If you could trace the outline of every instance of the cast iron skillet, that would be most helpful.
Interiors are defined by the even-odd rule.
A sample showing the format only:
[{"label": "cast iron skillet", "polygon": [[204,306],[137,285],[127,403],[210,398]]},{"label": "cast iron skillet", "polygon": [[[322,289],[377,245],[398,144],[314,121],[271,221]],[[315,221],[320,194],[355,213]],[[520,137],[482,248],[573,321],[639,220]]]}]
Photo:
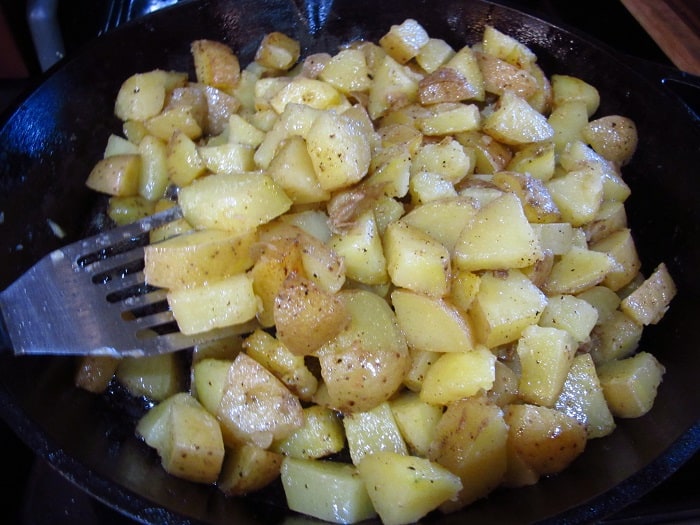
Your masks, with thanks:
[{"label": "cast iron skillet", "polygon": [[[646,273],[665,260],[680,289],[664,322],[647,329],[640,347],[654,353],[668,369],[653,411],[641,419],[620,422],[614,435],[590,442],[584,454],[566,472],[528,488],[500,491],[457,514],[434,517],[439,523],[517,524],[537,522],[577,523],[599,518],[634,500],[673,472],[700,448],[700,389],[696,388],[700,361],[695,324],[700,317],[698,269],[700,265],[700,179],[697,174],[700,134],[697,117],[658,80],[635,72],[606,48],[580,35],[500,5],[474,0],[370,0],[303,2],[288,0],[209,0],[186,2],[131,23],[94,42],[88,50],[54,68],[31,94],[4,116],[0,130],[0,285],[2,289],[39,257],[97,226],[93,218],[103,203],[82,185],[91,167],[101,155],[109,133],[121,130],[111,110],[120,82],[133,73],[158,67],[191,71],[189,43],[196,38],[222,39],[236,49],[243,64],[249,62],[263,34],[275,29],[300,39],[305,53],[335,48],[359,37],[376,40],[392,25],[412,16],[421,22],[431,35],[442,37],[456,47],[477,41],[487,22],[523,41],[535,51],[546,73],[575,74],[596,86],[602,94],[601,115],[614,112],[634,118],[640,131],[639,150],[624,174],[633,192],[626,206]],[[0,357],[0,406],[4,417],[29,446],[72,481],[100,500],[138,521],[158,523],[255,523],[306,522],[285,509],[279,487],[246,499],[225,499],[216,488],[196,485],[165,475],[156,456],[133,436],[133,420],[143,409],[140,403],[128,403],[118,394],[97,397],[72,387],[73,364],[69,359],[13,357],[5,350]],[[48,219],[63,227],[68,236],[60,240],[49,227]]]}]

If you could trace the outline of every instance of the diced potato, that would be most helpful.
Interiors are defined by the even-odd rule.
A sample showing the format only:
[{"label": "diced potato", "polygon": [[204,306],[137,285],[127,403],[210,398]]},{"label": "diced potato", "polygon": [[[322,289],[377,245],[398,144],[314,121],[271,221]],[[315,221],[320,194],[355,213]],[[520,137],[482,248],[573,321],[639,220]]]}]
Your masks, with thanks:
[{"label": "diced potato", "polygon": [[176,186],[188,186],[192,181],[206,173],[207,168],[199,153],[196,143],[182,131],[175,131],[168,140],[166,152],[166,166],[169,178]]},{"label": "diced potato", "polygon": [[192,369],[192,388],[193,394],[206,410],[213,414],[216,414],[223,395],[225,384],[233,358],[229,359],[205,358],[193,364]]},{"label": "diced potato", "polygon": [[430,235],[452,253],[463,227],[477,213],[477,207],[472,199],[459,197],[440,199],[425,203],[415,207],[401,218],[401,221]]},{"label": "diced potato", "polygon": [[598,374],[605,398],[611,411],[614,416],[624,418],[633,418],[640,417],[648,412],[652,407],[666,368],[651,354],[647,352],[640,352],[633,356],[618,360],[609,361],[601,365],[598,369]]},{"label": "diced potato", "polygon": [[512,404],[505,411],[505,421],[509,428],[508,444],[509,452],[509,465],[505,483],[511,486],[515,480],[511,477],[511,457],[519,460],[537,476],[551,475],[561,471],[584,452],[587,439],[585,426],[577,420],[555,409],[528,404]]},{"label": "diced potato", "polygon": [[343,49],[333,56],[323,68],[319,74],[319,79],[324,81],[330,84],[343,93],[361,92],[369,90],[371,83],[370,73],[364,53],[358,49]]},{"label": "diced potato", "polygon": [[246,354],[256,360],[279,379],[294,393],[302,400],[309,401],[317,389],[318,383],[317,379],[306,366],[303,356],[295,355],[276,338],[261,329],[257,329],[243,340],[242,347]]},{"label": "diced potato", "polygon": [[565,149],[567,145],[573,142],[582,140],[583,136],[583,130],[588,122],[588,116],[586,104],[583,100],[569,100],[555,106],[547,120],[549,124],[554,131],[553,140],[556,152],[560,152]]},{"label": "diced potato", "polygon": [[215,417],[208,412],[189,393],[181,392],[168,398],[147,412],[137,423],[136,432],[148,445],[157,450],[164,469],[172,475],[196,482],[205,483],[214,483],[219,475],[225,452],[220,426]]},{"label": "diced potato", "polygon": [[254,161],[254,149],[250,146],[244,144],[227,142],[222,144],[202,146],[198,147],[199,156],[208,170],[213,173],[222,174],[236,174],[254,171],[256,167]]},{"label": "diced potato", "polygon": [[578,354],[574,359],[565,382],[561,394],[553,407],[576,419],[585,425],[588,439],[598,438],[612,433],[616,425],[605,398],[603,392],[594,363],[590,354]]},{"label": "diced potato", "polygon": [[298,356],[308,355],[330,341],[349,325],[351,317],[349,311],[341,296],[326,291],[309,279],[293,272],[284,281],[275,299],[274,310],[274,320],[278,338],[294,354]]},{"label": "diced potato", "polygon": [[448,298],[452,303],[464,312],[468,312],[475,297],[479,289],[480,282],[480,278],[479,274],[472,272],[460,271],[453,273],[450,285],[450,292]]},{"label": "diced potato", "polygon": [[384,252],[386,259],[386,270],[394,285],[428,295],[438,297],[445,295],[448,290],[450,267],[450,254],[447,248],[422,231],[402,221],[395,221],[388,226],[384,236]]},{"label": "diced potato", "polygon": [[593,306],[597,312],[597,316],[596,325],[604,323],[612,316],[614,311],[618,308],[621,300],[617,293],[605,286],[599,285],[588,289],[580,293],[575,296],[584,300]]},{"label": "diced potato", "polygon": [[329,397],[335,408],[344,411],[359,411],[368,410],[391,397],[399,389],[410,363],[407,344],[397,322],[395,314],[385,300],[372,292],[357,289],[339,292],[348,306],[352,318],[349,326],[334,339],[317,351],[321,368],[321,374],[328,389]]},{"label": "diced potato", "polygon": [[330,246],[339,256],[343,258],[346,276],[361,283],[372,285],[386,283],[389,278],[387,271],[387,260],[379,231],[373,210],[368,210],[355,220],[353,224],[341,232],[332,236],[329,242]]},{"label": "diced potato", "polygon": [[469,311],[477,339],[483,344],[490,348],[517,340],[526,327],[537,323],[547,303],[547,298],[523,273],[517,270],[509,270],[505,276],[492,272],[487,272],[482,275],[479,290]]},{"label": "diced potato", "polygon": [[375,517],[376,512],[367,492],[366,484],[353,465],[327,460],[309,460],[287,457],[283,459],[281,470],[281,478],[287,503],[291,510],[333,523],[350,524],[360,522]]},{"label": "diced potato", "polygon": [[622,300],[620,309],[641,325],[655,324],[659,322],[667,310],[671,301],[677,293],[676,285],[666,266],[663,262],[654,271],[635,291]]},{"label": "diced potato", "polygon": [[407,390],[389,401],[394,418],[409,451],[413,455],[426,457],[431,443],[433,440],[437,424],[443,413],[442,407],[421,400],[418,393]]},{"label": "diced potato", "polygon": [[456,198],[458,194],[453,184],[448,180],[436,173],[423,171],[412,175],[410,179],[409,190],[412,205],[416,206],[436,200]]},{"label": "diced potato", "polygon": [[191,49],[197,81],[203,84],[209,85],[227,92],[233,90],[239,82],[241,73],[239,60],[230,47],[222,42],[202,39],[192,42]]},{"label": "diced potato", "polygon": [[548,297],[548,302],[539,321],[539,325],[545,327],[552,327],[566,330],[573,338],[576,343],[580,344],[589,340],[591,331],[598,322],[598,312],[595,307],[585,300],[581,298],[566,294],[559,294]]},{"label": "diced potato", "polygon": [[243,233],[269,221],[287,211],[293,203],[279,186],[267,175],[258,173],[247,174],[214,174],[197,180],[188,186],[181,189],[178,200],[186,220],[196,228],[211,228]]},{"label": "diced potato", "polygon": [[495,379],[495,367],[496,357],[487,347],[479,346],[472,350],[465,352],[450,352],[444,354],[427,370],[420,394],[420,399],[429,403],[441,405],[447,405],[460,399],[476,395],[481,391],[488,391],[492,386]]},{"label": "diced potato", "polygon": [[365,456],[358,466],[358,471],[367,488],[370,498],[384,525],[398,525],[414,523],[444,502],[453,499],[462,487],[461,479],[444,467],[427,459],[399,454],[394,452],[386,451]]},{"label": "diced potato", "polygon": [[187,77],[187,73],[172,72],[156,69],[148,72],[134,74],[123,82],[117,95],[115,103],[115,115],[123,121],[131,120],[143,121],[160,113],[164,106],[167,92],[176,86],[185,84]]},{"label": "diced potato", "polygon": [[287,139],[283,140],[269,165],[267,172],[272,178],[296,204],[304,204],[327,201],[331,195],[329,191],[321,187],[304,139],[299,136],[292,136]]},{"label": "diced potato", "polygon": [[473,149],[475,156],[475,172],[482,174],[493,173],[497,171],[502,171],[510,161],[513,156],[513,154],[509,147],[492,138],[491,136],[480,131],[466,132],[456,134],[455,137],[463,146]]},{"label": "diced potato", "polygon": [[543,256],[538,240],[524,213],[523,208],[518,197],[510,193],[505,193],[482,208],[466,225],[462,231],[455,247],[455,264],[459,269],[468,271],[505,269],[510,268],[523,268],[534,263]]},{"label": "diced potato", "polygon": [[137,154],[121,154],[107,157],[97,162],[91,171],[86,181],[87,187],[101,193],[117,196],[131,196],[139,194],[139,189],[141,174],[141,156]]},{"label": "diced potato", "polygon": [[594,219],[602,203],[604,195],[603,180],[600,171],[593,168],[583,168],[552,179],[547,182],[546,186],[560,211],[563,219],[575,226],[580,226]]},{"label": "diced potato", "polygon": [[500,97],[495,111],[486,116],[482,125],[482,130],[494,138],[505,144],[512,145],[518,145],[549,140],[554,137],[554,130],[545,117],[529,105],[526,100],[511,91],[507,90]]},{"label": "diced potato", "polygon": [[227,443],[250,443],[262,448],[268,448],[274,440],[283,439],[303,425],[303,411],[299,400],[268,370],[246,354],[241,353],[235,359],[230,367],[224,387],[223,395],[216,416],[222,426]]},{"label": "diced potato", "polygon": [[105,158],[110,156],[124,154],[139,154],[139,149],[138,144],[120,136],[115,134],[110,134],[103,155]]},{"label": "diced potato", "polygon": [[524,44],[513,37],[504,33],[488,23],[484,28],[482,39],[482,46],[484,53],[494,56],[511,64],[520,68],[525,68],[536,61],[536,55]]},{"label": "diced potato", "polygon": [[150,201],[154,201],[163,197],[169,183],[167,165],[167,148],[164,142],[150,135],[146,135],[139,144],[138,148],[141,158],[141,176],[139,182],[139,194]]},{"label": "diced potato", "polygon": [[441,298],[431,297],[404,289],[396,289],[391,294],[391,301],[396,314],[396,318],[405,336],[409,346],[413,349],[432,352],[465,352],[474,349],[474,339],[469,321],[452,305]]},{"label": "diced potato", "polygon": [[251,444],[244,444],[227,450],[220,475],[217,481],[217,488],[228,496],[238,496],[248,494],[260,490],[279,478],[283,458],[281,454],[261,448]]},{"label": "diced potato", "polygon": [[418,97],[418,81],[408,68],[400,64],[390,56],[385,55],[374,68],[373,82],[370,87],[368,104],[367,109],[372,120],[380,118],[393,108],[403,106],[416,101]]},{"label": "diced potato", "polygon": [[632,354],[637,349],[644,327],[620,310],[613,310],[605,321],[598,324],[592,332],[592,344],[590,350],[591,355],[597,365],[611,360],[624,358]]},{"label": "diced potato", "polygon": [[119,364],[120,359],[112,356],[99,356],[89,355],[80,357],[76,370],[74,378],[74,383],[78,387],[93,393],[101,393],[105,391],[109,385]]},{"label": "diced potato", "polygon": [[[446,138],[436,143],[427,143],[421,146],[411,160],[411,172],[415,174],[419,172],[431,172],[439,174],[446,180],[456,184],[472,171],[474,168],[472,160],[459,142],[452,138]],[[426,120],[421,119],[421,127]]]},{"label": "diced potato", "polygon": [[110,219],[118,225],[126,225],[147,217],[155,212],[155,204],[140,195],[130,195],[128,196],[113,196],[109,198],[107,213]]},{"label": "diced potato", "polygon": [[574,230],[570,223],[564,222],[557,222],[555,223],[533,224],[532,227],[539,240],[540,246],[545,253],[549,252],[555,255],[562,255],[568,252],[572,247],[574,240]]},{"label": "diced potato", "polygon": [[556,74],[552,74],[551,80],[553,95],[553,103],[555,108],[569,101],[581,101],[585,103],[588,118],[598,110],[600,102],[600,96],[597,89],[580,78],[568,75]]},{"label": "diced potato", "polygon": [[307,135],[307,149],[309,154],[321,187],[328,191],[334,191],[348,186],[358,181],[367,174],[369,167],[371,154],[368,138],[356,120],[343,115],[338,115],[332,112],[324,112],[315,119]]},{"label": "diced potato", "polygon": [[162,401],[182,390],[185,383],[184,371],[182,363],[176,354],[159,354],[145,357],[127,357],[119,361],[115,374],[116,379],[135,397],[145,396],[157,402]]},{"label": "diced potato", "polygon": [[461,478],[462,488],[455,499],[444,502],[440,507],[443,512],[452,512],[486,496],[500,484],[506,471],[508,430],[501,408],[487,402],[479,396],[460,400],[448,406],[438,424],[428,455],[430,459],[442,465]]},{"label": "diced potato", "polygon": [[169,291],[167,297],[168,303],[178,324],[180,331],[185,334],[192,334],[205,332],[217,328],[238,325],[255,318],[258,308],[259,302],[253,290],[252,280],[247,274],[239,273],[215,282],[187,288],[182,288]]},{"label": "diced potato", "polygon": [[615,268],[615,264],[612,258],[604,253],[574,246],[555,263],[543,287],[548,294],[576,294],[601,283],[609,272]]},{"label": "diced potato", "polygon": [[514,370],[515,366],[511,367],[503,361],[497,360],[495,364],[495,378],[492,388],[485,394],[488,401],[500,407],[504,407],[519,400],[518,395],[518,388],[519,378],[518,373]]},{"label": "diced potato", "polygon": [[342,422],[352,463],[358,465],[365,456],[384,451],[389,451],[399,454],[407,455],[409,451],[395,419],[389,403],[385,401],[367,411],[357,411],[344,416]]},{"label": "diced potato", "polygon": [[422,387],[427,370],[443,353],[415,349],[409,347],[410,359],[410,366],[404,377],[403,383],[408,389],[414,392],[419,392]]},{"label": "diced potato", "polygon": [[544,327],[532,325],[524,329],[516,347],[521,369],[521,374],[518,388],[519,396],[526,402],[544,406],[552,407],[560,394],[567,376],[577,348],[576,341],[568,332],[560,328]]},{"label": "diced potato", "polygon": [[283,113],[287,105],[295,103],[306,105],[319,110],[329,110],[333,109],[338,110],[347,109],[349,104],[346,98],[335,88],[331,84],[323,82],[319,80],[297,76],[290,81],[284,84],[269,100],[270,106],[279,114]]},{"label": "diced potato", "polygon": [[398,25],[392,25],[388,33],[387,33],[379,39],[380,46],[391,56],[400,63],[404,64],[416,56],[420,50],[422,46],[428,42],[429,36],[423,27],[416,20],[408,18]]},{"label": "diced potato", "polygon": [[561,217],[559,210],[547,188],[541,180],[526,173],[507,171],[502,171],[494,174],[492,181],[496,186],[504,191],[514,193],[520,199],[524,214],[530,223],[551,223],[560,221]]},{"label": "diced potato", "polygon": [[160,113],[144,121],[145,129],[151,134],[164,141],[168,141],[174,132],[181,131],[191,139],[195,140],[201,137],[203,133],[202,127],[198,121],[191,106],[174,106],[172,107],[167,107]]},{"label": "diced potato", "polygon": [[146,246],[144,250],[144,275],[147,283],[154,286],[171,289],[176,289],[202,285],[222,279],[247,270],[254,264],[251,248],[257,237],[251,231],[240,235],[218,230],[198,230],[171,238],[159,243]]},{"label": "diced potato", "polygon": [[638,256],[635,243],[629,228],[625,228],[612,233],[606,237],[590,245],[591,250],[600,251],[606,253],[615,261],[615,269],[607,274],[602,284],[615,291],[620,289],[629,284],[637,275],[641,268],[641,262]]},{"label": "diced potato", "polygon": [[440,136],[463,132],[478,130],[481,123],[481,116],[478,107],[474,104],[469,104],[449,102],[437,103],[431,106],[432,114],[428,116],[423,117],[418,120],[420,130],[426,136]]},{"label": "diced potato", "polygon": [[303,409],[304,419],[304,424],[285,438],[272,444],[273,450],[287,457],[302,459],[319,459],[340,452],[345,447],[346,441],[343,422],[337,412],[319,405],[313,405]]},{"label": "diced potato", "polygon": [[300,43],[296,40],[280,32],[275,31],[266,34],[257,49],[254,60],[261,65],[268,68],[280,70],[288,70],[298,62],[300,55]]},{"label": "diced potato", "polygon": [[[484,80],[474,51],[468,46],[463,46],[445,63],[444,68],[455,71],[461,77],[462,89],[466,96],[460,98],[460,100],[469,99],[467,100],[483,101],[485,97]],[[442,68],[437,71],[441,71]]]},{"label": "diced potato", "polygon": [[506,167],[507,170],[525,173],[543,181],[551,179],[554,174],[555,168],[555,155],[554,142],[550,141],[541,141],[521,147],[513,156]]},{"label": "diced potato", "polygon": [[436,38],[429,38],[427,42],[419,49],[415,59],[418,64],[428,73],[432,73],[451,58],[455,53],[454,49],[444,40]]}]

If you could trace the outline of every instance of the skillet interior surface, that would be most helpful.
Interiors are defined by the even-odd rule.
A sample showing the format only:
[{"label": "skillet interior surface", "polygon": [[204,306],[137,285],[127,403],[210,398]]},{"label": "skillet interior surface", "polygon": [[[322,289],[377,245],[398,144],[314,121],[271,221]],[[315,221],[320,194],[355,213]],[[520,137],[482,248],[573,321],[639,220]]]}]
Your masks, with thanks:
[{"label": "skillet interior surface", "polygon": [[[94,41],[88,49],[51,70],[37,88],[7,114],[0,125],[0,247],[2,251],[0,287],[4,288],[42,255],[101,226],[94,218],[104,203],[83,186],[85,178],[102,153],[108,135],[121,129],[113,113],[113,102],[122,81],[133,73],[158,68],[192,71],[189,43],[196,38],[219,39],[233,46],[244,65],[250,61],[263,34],[279,30],[301,40],[303,53],[336,50],[339,45],[361,38],[376,40],[392,25],[412,16],[432,35],[443,38],[456,47],[478,41],[485,24],[492,24],[529,45],[547,74],[559,73],[577,75],[600,89],[602,103],[599,114],[619,113],[635,120],[641,137],[637,154],[623,172],[633,192],[627,203],[628,216],[646,274],[664,260],[680,290],[662,324],[646,329],[641,347],[655,354],[667,369],[654,409],[641,419],[621,421],[612,436],[589,442],[586,452],[562,474],[527,488],[501,491],[457,514],[434,517],[441,523],[484,523],[583,522],[612,512],[664,479],[700,447],[700,394],[696,379],[700,363],[693,324],[700,316],[698,296],[700,182],[696,176],[700,131],[687,109],[674,97],[618,60],[614,53],[584,37],[500,5],[470,0],[306,2],[287,0],[206,0],[182,3],[126,25]],[[35,451],[88,492],[135,519],[143,522],[272,523],[307,520],[288,514],[278,487],[246,499],[225,499],[215,488],[194,485],[164,474],[154,453],[133,437],[133,419],[144,407],[118,394],[97,397],[72,387],[73,362],[65,358],[14,358],[5,351],[0,358],[0,407],[6,420]],[[62,240],[51,230],[50,219],[68,234]]]}]

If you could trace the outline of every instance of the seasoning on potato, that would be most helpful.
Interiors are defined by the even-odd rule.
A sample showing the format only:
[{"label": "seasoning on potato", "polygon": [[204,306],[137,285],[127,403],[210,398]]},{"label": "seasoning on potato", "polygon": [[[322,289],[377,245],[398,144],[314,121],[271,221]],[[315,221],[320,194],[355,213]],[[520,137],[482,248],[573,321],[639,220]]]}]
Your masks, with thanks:
[{"label": "seasoning on potato", "polygon": [[302,59],[298,41],[278,32],[263,37],[253,62],[242,68],[234,51],[218,41],[199,40],[191,44],[196,79],[174,71],[137,72],[123,83],[114,110],[123,123],[123,136],[114,133],[86,184],[110,197],[109,216],[122,223],[179,203],[184,218],[153,233],[145,254],[145,281],[165,289],[176,320],[185,334],[233,326],[235,336],[193,348],[189,372],[170,356],[168,364],[83,360],[76,384],[98,393],[111,376],[136,396],[152,396],[156,405],[139,421],[135,432],[159,453],[166,472],[195,482],[214,483],[228,496],[240,496],[280,482],[291,510],[332,522],[352,523],[377,516],[387,525],[411,524],[431,512],[452,513],[502,487],[525,486],[562,471],[584,452],[587,441],[613,433],[616,418],[640,417],[651,409],[665,367],[642,346],[642,328],[661,321],[677,290],[664,262],[644,276],[623,206],[631,191],[621,173],[637,148],[637,128],[627,116],[599,114],[598,90],[578,77],[543,71],[528,46],[488,25],[480,42],[457,48],[428,34],[418,21],[410,19],[390,28],[378,42],[358,41]]}]

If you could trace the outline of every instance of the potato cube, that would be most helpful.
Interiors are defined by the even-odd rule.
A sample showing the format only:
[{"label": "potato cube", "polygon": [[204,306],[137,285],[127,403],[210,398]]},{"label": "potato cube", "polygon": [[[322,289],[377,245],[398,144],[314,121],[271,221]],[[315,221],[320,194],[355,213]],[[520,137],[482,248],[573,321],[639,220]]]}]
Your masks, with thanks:
[{"label": "potato cube", "polygon": [[343,417],[342,423],[344,427],[348,448],[353,464],[358,465],[363,457],[383,451],[390,451],[400,454],[408,454],[407,446],[397,424],[389,403],[385,401],[367,411],[360,411],[347,414]]},{"label": "potato cube", "polygon": [[531,325],[524,329],[516,348],[521,368],[521,375],[518,387],[519,396],[526,402],[544,406],[552,407],[560,394],[567,376],[577,348],[576,342],[570,334],[563,329]]},{"label": "potato cube", "polygon": [[401,64],[387,54],[378,63],[374,68],[373,82],[370,87],[367,107],[370,117],[374,120],[383,116],[395,106],[403,106],[418,100],[418,80],[408,67]]},{"label": "potato cube", "polygon": [[381,37],[379,41],[380,46],[391,56],[400,63],[404,64],[416,56],[423,45],[427,44],[429,37],[424,28],[415,20],[410,18],[405,20],[399,25],[392,25],[388,33]]},{"label": "potato cube", "polygon": [[178,130],[173,133],[168,140],[166,152],[166,166],[170,180],[177,186],[188,186],[192,181],[206,173],[207,169],[205,164],[199,153],[196,143],[182,131]]},{"label": "potato cube", "polygon": [[257,173],[248,173],[244,174],[214,174],[197,180],[179,192],[178,200],[186,220],[196,228],[210,228],[242,233],[249,231],[284,213],[291,207],[292,201],[284,192],[268,175]]},{"label": "potato cube", "polygon": [[450,352],[444,354],[427,370],[420,394],[420,399],[426,402],[439,405],[448,405],[457,400],[475,395],[482,391],[487,391],[492,387],[495,377],[495,367],[496,357],[489,349],[479,346],[473,350],[465,352]]},{"label": "potato cube", "polygon": [[183,85],[187,82],[187,74],[156,69],[148,72],[134,74],[125,80],[120,87],[115,103],[115,115],[123,121],[131,120],[138,121],[143,121],[160,113],[164,106],[167,93],[175,87]]},{"label": "potato cube", "polygon": [[181,332],[185,334],[201,333],[217,328],[225,327],[244,323],[254,318],[257,312],[259,302],[253,291],[252,280],[247,274],[239,273],[215,282],[187,288],[182,288],[169,291],[167,297],[168,303]]},{"label": "potato cube", "polygon": [[556,294],[576,294],[601,283],[607,274],[616,267],[611,257],[604,253],[574,246],[558,260],[554,264],[549,276],[543,285],[545,292],[551,295]]},{"label": "potato cube", "polygon": [[520,201],[515,194],[505,193],[482,208],[466,225],[462,231],[455,247],[455,263],[458,268],[465,271],[523,268],[533,264],[543,256],[539,242],[525,215]]},{"label": "potato cube", "polygon": [[555,160],[555,150],[553,141],[543,141],[523,146],[517,150],[506,167],[507,170],[530,174],[531,176],[544,181],[551,179],[554,174],[556,161]]},{"label": "potato cube", "polygon": [[222,174],[237,174],[252,171],[256,168],[254,161],[254,148],[244,144],[227,142],[222,144],[201,146],[197,150],[207,169],[213,173]]},{"label": "potato cube", "polygon": [[418,64],[428,73],[432,73],[451,58],[455,54],[455,50],[444,40],[436,38],[429,38],[427,42],[419,49],[415,59]]},{"label": "potato cube", "polygon": [[268,448],[274,440],[283,439],[303,425],[303,412],[299,399],[295,396],[267,369],[245,353],[241,353],[234,360],[229,370],[221,400],[216,415],[222,426],[228,444],[250,443],[263,448]]},{"label": "potato cube", "polygon": [[615,428],[615,421],[606,401],[594,363],[590,354],[579,354],[574,358],[561,393],[553,407],[576,419],[585,425],[588,439],[598,438],[610,434]]},{"label": "potato cube", "polygon": [[509,270],[505,276],[491,272],[487,272],[482,275],[479,290],[469,312],[477,339],[483,344],[490,348],[517,340],[526,327],[537,323],[547,303],[547,298],[523,273],[517,270]]},{"label": "potato cube", "polygon": [[319,74],[319,79],[330,84],[343,93],[364,92],[369,90],[371,83],[370,71],[364,53],[359,49],[343,49],[331,58],[325,65]]},{"label": "potato cube", "polygon": [[652,407],[660,384],[666,369],[653,355],[646,352],[640,352],[633,356],[618,360],[609,361],[598,368],[598,373],[605,398],[613,415],[623,418],[633,418],[640,417],[648,412]]},{"label": "potato cube", "polygon": [[566,294],[558,294],[549,297],[547,305],[539,321],[539,325],[545,327],[552,327],[566,330],[573,338],[576,343],[580,344],[589,340],[591,331],[597,323],[598,319],[598,311],[589,303],[581,298]]},{"label": "potato cube", "polygon": [[487,24],[484,28],[482,39],[483,52],[494,56],[520,68],[526,68],[537,60],[536,55],[524,44],[515,38],[500,31],[493,26]]},{"label": "potato cube", "polygon": [[600,96],[597,89],[580,78],[568,75],[554,74],[551,78],[553,97],[553,105],[556,107],[570,101],[581,101],[585,103],[588,118],[597,111],[600,103]]},{"label": "potato cube", "polygon": [[120,360],[115,372],[115,377],[133,396],[138,397],[144,396],[154,401],[160,402],[180,391],[185,384],[183,364],[179,357],[174,354],[159,354],[145,357],[127,357]]},{"label": "potato cube", "polygon": [[387,271],[387,260],[373,210],[369,210],[356,219],[350,227],[340,233],[333,235],[328,244],[339,256],[343,258],[346,276],[361,283],[372,285],[386,283],[390,277]]},{"label": "potato cube", "polygon": [[477,212],[477,207],[472,199],[459,197],[439,199],[416,206],[402,217],[401,221],[430,235],[452,253],[462,230],[464,226]]},{"label": "potato cube", "polygon": [[615,262],[615,269],[607,274],[602,284],[615,291],[622,288],[631,282],[638,274],[641,268],[641,262],[638,255],[633,237],[629,228],[624,228],[614,232],[600,240],[590,245],[591,250],[607,253]]},{"label": "potato cube", "polygon": [[443,296],[448,290],[450,266],[450,255],[448,249],[424,232],[401,221],[395,221],[388,226],[384,236],[384,252],[386,259],[387,271],[394,285],[418,292],[437,297]]},{"label": "potato cube", "polygon": [[267,486],[279,477],[283,458],[281,454],[261,448],[251,444],[243,444],[227,451],[217,483],[218,489],[228,496],[238,496],[248,494],[259,490]]},{"label": "potato cube", "polygon": [[479,129],[481,122],[481,116],[478,107],[474,104],[468,104],[452,102],[437,103],[431,106],[432,114],[428,116],[423,117],[418,120],[420,130],[426,136],[435,136],[448,135],[456,133],[470,131]]},{"label": "potato cube", "polygon": [[624,299],[620,306],[621,310],[634,320],[643,325],[655,324],[659,322],[667,310],[671,301],[675,296],[677,292],[676,286],[670,274],[666,265],[661,263],[654,271],[638,288]]},{"label": "potato cube", "polygon": [[413,157],[411,163],[411,173],[430,172],[439,174],[446,180],[452,183],[456,184],[472,171],[474,168],[472,160],[466,152],[463,146],[453,138],[449,137],[437,143],[427,143],[421,146]]},{"label": "potato cube", "polygon": [[116,196],[130,196],[137,195],[139,192],[142,164],[140,155],[136,154],[121,154],[104,158],[98,161],[92,169],[86,181],[87,187],[95,191],[106,194]]},{"label": "potato cube", "polygon": [[338,413],[326,407],[318,405],[313,405],[303,409],[304,419],[303,426],[295,430],[284,439],[274,442],[271,449],[287,457],[292,457],[300,459],[318,459],[341,451],[345,446],[345,434],[343,424]]},{"label": "potato cube", "polygon": [[371,155],[369,139],[357,120],[343,115],[339,115],[333,112],[324,112],[315,119],[307,135],[307,149],[309,154],[321,187],[329,192],[349,186],[358,181],[367,174],[369,168]]},{"label": "potato cube", "polygon": [[257,237],[251,231],[240,235],[217,230],[199,230],[183,234],[158,243],[146,246],[144,250],[144,274],[146,282],[150,285],[169,289],[177,289],[201,285],[219,280],[247,270],[254,264],[251,248]]},{"label": "potato cube", "polygon": [[213,414],[216,414],[223,395],[225,384],[233,358],[229,359],[205,358],[193,364],[192,369],[192,388],[193,394],[206,410]]},{"label": "potato cube", "polygon": [[281,70],[288,70],[298,62],[301,49],[298,41],[280,32],[274,31],[266,34],[263,38],[257,49],[254,59],[257,63],[267,68]]},{"label": "potato cube", "polygon": [[376,512],[367,492],[366,484],[360,477],[353,465],[326,460],[309,460],[287,457],[283,459],[281,470],[281,479],[287,503],[291,510],[333,523],[355,523],[376,517]]},{"label": "potato cube", "polygon": [[597,365],[611,360],[624,358],[630,355],[637,349],[643,330],[642,326],[621,310],[613,310],[605,321],[598,324],[592,332],[592,344],[590,350],[591,355]]},{"label": "potato cube", "polygon": [[461,479],[446,468],[427,459],[399,454],[387,450],[376,454],[366,455],[358,466],[359,475],[364,482],[374,507],[385,525],[402,525],[416,522],[443,503],[454,498],[462,487]]},{"label": "potato cube", "polygon": [[192,42],[191,49],[197,81],[203,84],[209,85],[227,92],[232,91],[239,82],[241,73],[239,60],[230,47],[222,42],[200,39]]},{"label": "potato cube", "polygon": [[423,294],[403,289],[395,289],[391,295],[391,299],[398,323],[405,335],[410,348],[434,352],[465,352],[473,349],[474,345],[472,330],[468,320],[452,305],[441,298],[430,297]]},{"label": "potato cube", "polygon": [[483,398],[475,397],[456,401],[448,406],[438,424],[428,455],[430,459],[447,468],[462,479],[462,488],[455,499],[444,502],[439,509],[445,512],[452,512],[486,496],[500,484],[506,471],[508,430],[501,407],[486,402]]},{"label": "potato cube", "polygon": [[443,413],[442,407],[421,400],[418,392],[405,391],[389,401],[394,418],[411,454],[419,456],[426,457],[435,433],[436,426]]},{"label": "potato cube", "polygon": [[555,409],[528,404],[513,404],[506,409],[504,417],[509,429],[508,443],[509,453],[509,464],[506,476],[506,485],[513,486],[511,466],[520,460],[525,468],[529,468],[536,477],[558,473],[571,464],[585,449],[587,439],[585,426],[575,419]]},{"label": "potato cube", "polygon": [[638,142],[637,129],[634,121],[628,118],[617,115],[609,115],[589,122],[582,130],[582,137],[594,150],[605,158],[620,165],[626,165],[635,153]]},{"label": "potato cube", "polygon": [[549,140],[554,137],[554,129],[543,115],[538,112],[523,99],[511,91],[505,91],[499,99],[495,111],[486,116],[482,125],[482,130],[489,135],[507,145],[520,145]]},{"label": "potato cube", "polygon": [[160,457],[164,469],[174,476],[201,483],[214,483],[219,475],[224,457],[224,446],[220,427],[215,417],[204,409],[193,397],[186,393],[178,393],[168,398],[145,414],[137,423],[136,432],[150,446],[156,449]]}]

